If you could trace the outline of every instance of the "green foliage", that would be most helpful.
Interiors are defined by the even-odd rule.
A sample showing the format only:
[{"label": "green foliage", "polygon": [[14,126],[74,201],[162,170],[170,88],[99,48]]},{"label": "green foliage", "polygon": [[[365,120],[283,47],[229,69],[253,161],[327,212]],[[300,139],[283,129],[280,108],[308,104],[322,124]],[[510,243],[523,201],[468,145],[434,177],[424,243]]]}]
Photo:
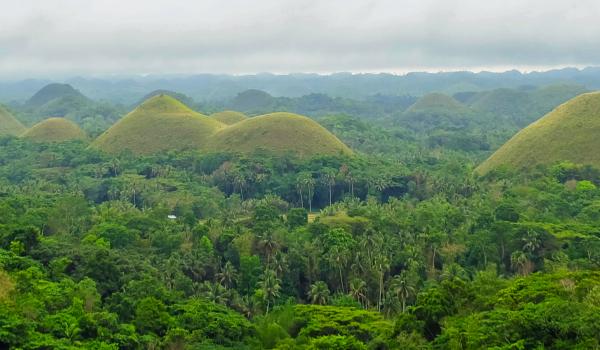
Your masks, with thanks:
[{"label": "green foliage", "polygon": [[295,308],[295,314],[294,323],[291,327],[290,334],[294,336],[296,335],[300,338],[317,338],[325,336],[337,335],[356,338],[362,342],[367,343],[381,335],[391,331],[393,327],[392,323],[384,320],[381,315],[375,312],[351,308],[327,306],[307,305],[297,305]]},{"label": "green foliage", "polygon": [[242,316],[223,306],[201,299],[192,299],[186,303],[176,306],[177,311],[176,321],[179,326],[190,332],[190,340],[195,343],[200,343],[206,340],[226,346],[231,346],[254,336],[256,331],[254,326]]},{"label": "green foliage", "polygon": [[352,337],[335,335],[330,336],[323,336],[312,340],[307,348],[311,350],[332,350],[337,349],[360,350],[366,350],[367,348],[363,343]]},{"label": "green foliage", "polygon": [[499,291],[496,297],[497,302],[492,310],[484,310],[468,315],[448,319],[444,326],[443,334],[435,341],[440,347],[460,346],[466,349],[493,348],[508,348],[515,346],[530,348],[562,349],[567,348],[593,348],[600,345],[598,308],[583,305],[580,295],[590,294],[589,286],[599,283],[599,274],[577,273],[570,274],[540,275],[526,279],[517,279],[506,288]]}]

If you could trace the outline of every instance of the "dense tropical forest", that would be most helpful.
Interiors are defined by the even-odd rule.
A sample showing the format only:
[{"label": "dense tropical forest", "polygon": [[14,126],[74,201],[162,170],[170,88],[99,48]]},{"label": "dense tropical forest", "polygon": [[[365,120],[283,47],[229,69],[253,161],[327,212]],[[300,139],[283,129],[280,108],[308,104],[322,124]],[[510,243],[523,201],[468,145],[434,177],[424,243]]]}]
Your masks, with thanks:
[{"label": "dense tropical forest", "polygon": [[[541,117],[551,126],[555,119],[584,117],[590,131],[599,120],[600,94],[583,94],[590,89],[584,85],[532,79],[536,85],[519,85],[524,78],[504,79],[504,85],[449,92],[446,74],[435,88],[421,84],[403,94],[382,93],[369,95],[309,91],[307,95],[276,97],[258,89],[242,89],[234,94],[201,101],[169,90],[144,91],[131,103],[116,99],[94,100],[67,84],[50,84],[25,99],[8,102],[0,111],[0,290],[0,348],[17,349],[593,349],[600,347],[600,164],[595,155],[594,136],[582,133],[581,147],[553,157],[532,156],[516,164],[507,155],[482,171],[478,166],[495,151],[510,153],[513,135]],[[549,133],[565,149],[573,146],[570,137],[583,123],[577,118],[563,134]],[[204,123],[169,129],[176,115],[178,123]],[[521,152],[537,147],[527,142]],[[166,129],[182,132],[164,136]]]}]

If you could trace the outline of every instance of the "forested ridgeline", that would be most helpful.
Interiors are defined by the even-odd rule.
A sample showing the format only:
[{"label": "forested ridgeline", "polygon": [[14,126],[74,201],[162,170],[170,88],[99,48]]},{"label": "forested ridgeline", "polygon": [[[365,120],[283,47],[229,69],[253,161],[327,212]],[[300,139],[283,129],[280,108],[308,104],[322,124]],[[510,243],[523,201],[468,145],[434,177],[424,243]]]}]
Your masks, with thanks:
[{"label": "forested ridgeline", "polygon": [[326,156],[297,159],[290,156],[180,152],[141,157],[108,155],[89,148],[83,140],[49,144],[4,136],[0,142],[0,348],[23,349],[463,349],[598,348],[600,340],[600,170],[563,162],[519,172],[504,166],[477,177],[470,156],[450,151],[424,150],[399,159],[374,155]]}]

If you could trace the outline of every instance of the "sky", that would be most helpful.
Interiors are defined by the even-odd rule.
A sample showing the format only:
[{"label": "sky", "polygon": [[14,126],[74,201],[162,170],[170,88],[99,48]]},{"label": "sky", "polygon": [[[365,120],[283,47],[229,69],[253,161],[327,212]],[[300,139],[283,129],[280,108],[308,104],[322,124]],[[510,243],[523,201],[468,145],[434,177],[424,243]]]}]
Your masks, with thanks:
[{"label": "sky", "polygon": [[285,0],[48,0],[0,0],[3,10],[0,14],[0,78],[32,78],[81,75],[88,76],[134,74],[188,74],[205,73],[250,74],[262,72],[281,73],[386,72],[399,74],[411,71],[504,70],[517,69],[524,71],[569,67],[600,66],[600,0]]}]

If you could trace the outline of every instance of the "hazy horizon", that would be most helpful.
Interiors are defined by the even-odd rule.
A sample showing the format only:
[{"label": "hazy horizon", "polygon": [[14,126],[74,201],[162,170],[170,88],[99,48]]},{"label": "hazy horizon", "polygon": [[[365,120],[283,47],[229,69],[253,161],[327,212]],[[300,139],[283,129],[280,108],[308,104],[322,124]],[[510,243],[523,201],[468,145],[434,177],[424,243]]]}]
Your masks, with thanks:
[{"label": "hazy horizon", "polygon": [[206,75],[240,77],[268,75],[277,76],[299,76],[304,75],[308,76],[312,75],[324,77],[343,74],[360,75],[391,75],[399,77],[406,76],[412,74],[436,74],[469,73],[477,74],[484,73],[500,74],[514,72],[524,75],[539,73],[545,73],[564,70],[574,70],[583,71],[587,69],[596,69],[600,67],[595,65],[585,66],[579,66],[565,65],[567,66],[543,67],[515,67],[459,69],[419,69],[403,71],[343,71],[321,72],[254,72],[232,73],[212,72],[148,73],[86,73],[78,74],[74,73],[54,74],[50,74],[38,73],[34,75],[22,76],[0,76],[0,81],[44,80],[53,81],[66,81],[74,79],[90,79],[113,80],[137,78],[143,79],[148,78],[161,78],[172,79]]}]

